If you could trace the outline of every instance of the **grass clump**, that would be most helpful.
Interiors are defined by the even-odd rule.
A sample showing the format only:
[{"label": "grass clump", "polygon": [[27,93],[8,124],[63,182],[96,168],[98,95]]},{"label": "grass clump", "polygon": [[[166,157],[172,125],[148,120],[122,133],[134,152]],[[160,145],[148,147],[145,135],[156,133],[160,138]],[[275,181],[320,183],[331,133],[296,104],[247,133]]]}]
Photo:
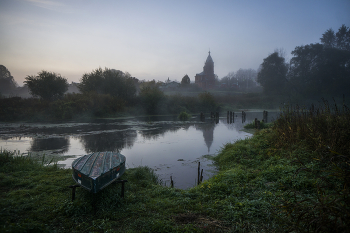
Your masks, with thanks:
[{"label": "grass clump", "polygon": [[185,121],[190,119],[191,117],[191,115],[185,112],[181,112],[178,117],[179,120]]},{"label": "grass clump", "polygon": [[[271,125],[274,123],[265,123],[264,121],[260,121],[259,129],[265,129],[273,126]],[[245,125],[244,126],[245,129],[256,129],[258,128],[255,122],[256,121],[252,121],[252,122]]]}]

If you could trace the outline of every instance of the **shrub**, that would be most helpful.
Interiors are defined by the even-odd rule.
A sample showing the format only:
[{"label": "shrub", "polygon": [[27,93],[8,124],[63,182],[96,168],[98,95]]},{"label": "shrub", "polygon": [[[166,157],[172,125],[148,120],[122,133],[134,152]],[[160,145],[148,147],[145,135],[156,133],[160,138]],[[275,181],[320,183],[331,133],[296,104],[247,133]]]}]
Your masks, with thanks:
[{"label": "shrub", "polygon": [[180,120],[185,121],[191,118],[191,115],[185,112],[181,112],[178,117]]},{"label": "shrub", "polygon": [[68,86],[67,79],[63,77],[59,74],[52,72],[44,71],[40,71],[37,76],[27,76],[25,79],[27,80],[23,83],[26,83],[31,93],[34,97],[39,97],[43,99],[51,101],[54,100],[62,98],[65,92],[68,90]]}]

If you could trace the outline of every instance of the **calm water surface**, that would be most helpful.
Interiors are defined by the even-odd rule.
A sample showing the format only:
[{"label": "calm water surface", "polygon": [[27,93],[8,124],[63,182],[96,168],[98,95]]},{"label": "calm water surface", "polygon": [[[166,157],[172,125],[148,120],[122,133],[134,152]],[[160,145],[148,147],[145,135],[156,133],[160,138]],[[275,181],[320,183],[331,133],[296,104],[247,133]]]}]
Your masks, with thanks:
[{"label": "calm water surface", "polygon": [[[76,122],[49,124],[31,123],[0,123],[0,148],[12,151],[16,150],[25,155],[38,156],[45,154],[45,158],[49,159],[53,158],[63,167],[70,168],[73,160],[90,152],[103,151],[119,151],[126,156],[126,163],[128,168],[140,166],[148,166],[153,168],[165,185],[170,185],[170,175],[173,179],[175,187],[185,189],[196,185],[198,162],[201,162],[204,180],[210,178],[215,172],[215,168],[212,163],[205,155],[216,155],[226,143],[252,136],[242,130],[243,126],[256,118],[262,119],[263,112],[247,112],[246,122],[242,123],[241,114],[236,114],[233,122],[228,121],[226,117],[222,117],[218,120],[207,119],[202,122],[197,116],[186,122],[177,120],[176,117],[152,117],[117,120],[96,120],[92,122]],[[269,122],[276,117],[277,113],[269,113]]]}]

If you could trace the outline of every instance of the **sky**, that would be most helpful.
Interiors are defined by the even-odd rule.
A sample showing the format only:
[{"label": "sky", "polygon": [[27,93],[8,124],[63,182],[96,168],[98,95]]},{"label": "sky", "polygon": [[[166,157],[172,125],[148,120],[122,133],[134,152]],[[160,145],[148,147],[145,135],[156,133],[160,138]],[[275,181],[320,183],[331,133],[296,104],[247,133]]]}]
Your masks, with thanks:
[{"label": "sky", "polygon": [[34,75],[43,70],[58,73],[70,82],[79,82],[83,74],[91,72],[99,67],[115,69],[127,72],[140,80],[149,80],[164,81],[168,79],[180,82],[183,76],[187,74],[193,83],[196,74],[202,72],[209,50],[214,63],[214,72],[221,78],[240,69],[257,69],[266,57],[277,49],[284,49],[287,60],[292,57],[291,53],[295,47],[320,42],[320,37],[329,27],[336,31],[344,24],[350,28],[350,0],[226,0],[184,0],[144,0],[140,1],[126,0],[0,0],[0,64],[5,66],[20,86],[28,75]]}]

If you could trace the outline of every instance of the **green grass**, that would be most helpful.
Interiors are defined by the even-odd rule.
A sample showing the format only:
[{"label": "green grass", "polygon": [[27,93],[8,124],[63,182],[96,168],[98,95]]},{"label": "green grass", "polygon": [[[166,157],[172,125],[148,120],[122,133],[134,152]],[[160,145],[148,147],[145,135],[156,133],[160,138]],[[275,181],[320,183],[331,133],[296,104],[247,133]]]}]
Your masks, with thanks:
[{"label": "green grass", "polygon": [[[67,187],[72,184],[71,170],[60,169],[56,165],[46,166],[29,158],[14,156],[9,152],[1,152],[0,157],[0,232],[7,232],[185,232],[283,232],[287,231],[298,232],[343,232],[349,228],[349,147],[349,112],[345,106],[341,111],[327,110],[327,104],[325,109],[304,110],[307,114],[291,114],[291,108],[281,111],[281,117],[269,128],[256,131],[254,137],[225,145],[217,156],[213,158],[220,172],[212,178],[189,190],[181,190],[162,186],[151,168],[145,167],[127,169],[121,179],[127,179],[124,200],[120,196],[120,185],[114,183],[94,196],[82,188],[77,188],[75,201],[71,202],[71,190]],[[320,114],[311,114],[313,110]]]},{"label": "green grass", "polygon": [[191,115],[186,112],[181,112],[178,117],[178,119],[182,120],[183,121],[189,120],[191,117]]},{"label": "green grass", "polygon": [[[266,123],[262,121],[260,121],[260,129],[264,129],[272,127],[273,124],[271,123]],[[252,122],[245,125],[244,128],[247,129],[256,129],[255,122],[256,121],[252,121]]]}]

